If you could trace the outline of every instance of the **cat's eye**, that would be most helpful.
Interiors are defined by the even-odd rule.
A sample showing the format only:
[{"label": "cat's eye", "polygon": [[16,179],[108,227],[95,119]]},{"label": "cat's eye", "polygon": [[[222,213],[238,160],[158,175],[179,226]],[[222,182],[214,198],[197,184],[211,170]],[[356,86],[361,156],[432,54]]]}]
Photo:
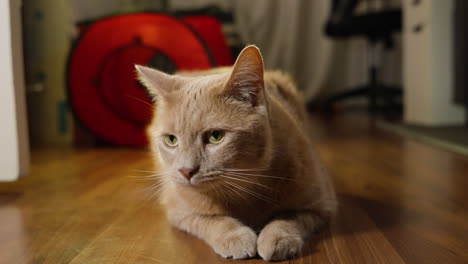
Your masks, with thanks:
[{"label": "cat's eye", "polygon": [[172,135],[165,135],[164,138],[165,143],[169,146],[172,147],[176,147],[178,144],[178,140],[176,136]]},{"label": "cat's eye", "polygon": [[220,130],[211,130],[213,131],[209,131],[207,135],[208,141],[209,143],[213,144],[217,144],[221,143],[224,139],[225,132]]}]

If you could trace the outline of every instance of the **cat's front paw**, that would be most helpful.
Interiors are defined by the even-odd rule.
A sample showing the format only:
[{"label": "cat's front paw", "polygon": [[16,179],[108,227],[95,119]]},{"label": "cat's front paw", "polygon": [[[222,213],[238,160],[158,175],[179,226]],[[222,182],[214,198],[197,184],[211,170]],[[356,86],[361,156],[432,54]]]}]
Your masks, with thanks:
[{"label": "cat's front paw", "polygon": [[304,242],[300,236],[296,234],[291,234],[283,230],[272,225],[273,226],[266,226],[262,231],[259,236],[257,243],[257,249],[260,256],[266,261],[277,261],[289,259],[298,256],[301,252]]},{"label": "cat's front paw", "polygon": [[214,241],[213,245],[212,245],[216,253],[226,258],[240,259],[244,259],[256,256],[257,239],[257,235],[250,228],[246,227],[241,227],[236,229],[220,235],[220,237]]}]

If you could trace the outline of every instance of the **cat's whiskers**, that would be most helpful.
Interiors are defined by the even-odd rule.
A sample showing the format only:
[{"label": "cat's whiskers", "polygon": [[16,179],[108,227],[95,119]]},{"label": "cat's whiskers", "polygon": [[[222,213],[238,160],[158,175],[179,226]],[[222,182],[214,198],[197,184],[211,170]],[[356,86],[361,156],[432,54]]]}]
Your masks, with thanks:
[{"label": "cat's whiskers", "polygon": [[159,195],[161,191],[161,189],[155,189],[155,188],[151,186],[147,186],[149,187],[143,188],[143,189],[147,195],[144,196],[146,196],[146,200],[151,201],[157,198]]},{"label": "cat's whiskers", "polygon": [[219,189],[223,196],[222,198],[226,200],[226,201],[231,200],[235,200],[236,197],[231,193],[229,188],[226,188],[226,186],[221,186],[224,187]]},{"label": "cat's whiskers", "polygon": [[[228,191],[232,194],[234,199],[238,198],[239,197],[248,203],[251,202],[247,199],[246,195],[240,192],[234,187],[232,187],[224,185],[226,191]],[[223,183],[227,183],[227,181],[223,181]]]},{"label": "cat's whiskers", "polygon": [[156,109],[154,105],[147,102],[141,99],[131,95],[127,94],[125,96],[129,98],[131,98],[144,104],[148,106],[153,110],[155,110]]},{"label": "cat's whiskers", "polygon": [[243,182],[249,183],[255,185],[260,186],[273,191],[277,192],[278,191],[266,185],[250,180],[247,180],[249,179],[242,176],[231,175],[226,173],[227,174],[220,175],[221,177],[230,179]]},{"label": "cat's whiskers", "polygon": [[275,201],[266,196],[246,188],[237,184],[232,182],[226,181],[225,183],[232,186],[233,187],[248,194],[261,200],[269,203],[273,203],[273,205]]},{"label": "cat's whiskers", "polygon": [[165,184],[161,184],[157,186],[152,186],[151,188],[151,192],[150,199],[154,199],[158,198],[163,191],[164,189],[163,185]]},{"label": "cat's whiskers", "polygon": [[267,178],[283,180],[295,181],[295,179],[292,179],[284,177],[275,176],[260,174],[250,173],[232,172],[228,171],[224,171],[220,169],[220,171],[225,172],[223,173],[228,173],[237,176],[247,176],[263,178]]},{"label": "cat's whiskers", "polygon": [[214,185],[210,182],[208,181],[207,183],[209,184],[211,189],[215,192],[216,197],[220,197],[218,192]]},{"label": "cat's whiskers", "polygon": [[271,169],[264,167],[266,168],[247,168],[243,169],[227,168],[219,168],[219,170],[233,172],[252,172],[263,171],[267,171]]},{"label": "cat's whiskers", "polygon": [[152,180],[160,178],[162,176],[166,175],[166,173],[154,171],[142,170],[128,170],[131,172],[143,173],[147,175],[128,175],[129,178],[131,178],[139,180]]},{"label": "cat's whiskers", "polygon": [[137,180],[156,180],[160,178],[162,178],[160,177],[164,175],[152,175],[140,176],[134,175],[130,175],[126,177],[131,178]]},{"label": "cat's whiskers", "polygon": [[165,184],[166,184],[166,182],[162,180],[160,181],[156,181],[152,184],[149,186],[154,190],[159,189],[161,187]]},{"label": "cat's whiskers", "polygon": [[154,171],[144,170],[128,170],[132,172],[136,172],[151,173],[157,173],[157,171],[152,170]]},{"label": "cat's whiskers", "polygon": [[220,188],[218,189],[212,182],[208,181],[208,183],[215,192],[215,195],[219,198],[223,199],[228,200],[227,194],[228,194],[225,190],[224,188]]},{"label": "cat's whiskers", "polygon": [[150,185],[148,189],[151,191],[150,199],[153,199],[158,197],[164,189],[164,186],[170,182],[170,180],[166,178],[162,177],[160,177],[152,184]]},{"label": "cat's whiskers", "polygon": [[222,190],[225,192],[226,192],[226,193],[232,201],[235,201],[238,196],[239,196],[237,193],[237,197],[235,192],[234,192],[230,189],[227,188]]},{"label": "cat's whiskers", "polygon": [[142,173],[142,175],[130,175],[127,177],[139,180],[158,180],[161,178],[165,178],[162,176],[167,176],[168,174],[164,172],[153,170],[143,170],[136,169],[128,171],[135,173]]}]

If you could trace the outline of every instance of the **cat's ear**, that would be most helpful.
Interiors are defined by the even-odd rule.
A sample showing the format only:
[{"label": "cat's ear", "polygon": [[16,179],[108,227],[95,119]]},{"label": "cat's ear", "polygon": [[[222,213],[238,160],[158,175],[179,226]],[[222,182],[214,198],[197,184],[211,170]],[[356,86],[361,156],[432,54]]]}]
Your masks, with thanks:
[{"label": "cat's ear", "polygon": [[174,77],[158,70],[143,66],[139,65],[135,65],[138,80],[146,87],[148,92],[153,96],[158,96],[167,97],[170,91],[174,85],[175,79]]},{"label": "cat's ear", "polygon": [[230,77],[225,86],[224,91],[228,96],[240,101],[246,102],[254,106],[258,105],[263,94],[264,82],[263,74],[264,74],[263,58],[258,48],[252,44],[242,50],[235,63]]}]

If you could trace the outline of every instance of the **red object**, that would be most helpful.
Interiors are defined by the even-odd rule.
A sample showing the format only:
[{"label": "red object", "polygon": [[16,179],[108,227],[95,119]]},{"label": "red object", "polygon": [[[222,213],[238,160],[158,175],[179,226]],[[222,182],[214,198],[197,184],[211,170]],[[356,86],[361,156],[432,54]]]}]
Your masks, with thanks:
[{"label": "red object", "polygon": [[182,19],[192,26],[193,29],[198,33],[208,46],[216,62],[217,66],[229,66],[233,64],[233,59],[230,50],[225,42],[225,38],[222,32],[222,26],[220,22],[216,19],[210,16],[195,16],[187,16]]},{"label": "red object", "polygon": [[188,18],[185,23],[173,17],[161,14],[139,13],[112,17],[98,21],[84,30],[71,55],[69,63],[68,82],[73,110],[81,122],[100,138],[114,144],[133,146],[143,146],[147,145],[145,129],[151,118],[152,112],[152,102],[142,87],[136,82],[134,64],[147,65],[157,54],[164,54],[175,66],[177,70],[206,69],[212,67],[214,63],[221,65],[231,64],[232,59],[223,38],[218,20],[204,16]]}]

